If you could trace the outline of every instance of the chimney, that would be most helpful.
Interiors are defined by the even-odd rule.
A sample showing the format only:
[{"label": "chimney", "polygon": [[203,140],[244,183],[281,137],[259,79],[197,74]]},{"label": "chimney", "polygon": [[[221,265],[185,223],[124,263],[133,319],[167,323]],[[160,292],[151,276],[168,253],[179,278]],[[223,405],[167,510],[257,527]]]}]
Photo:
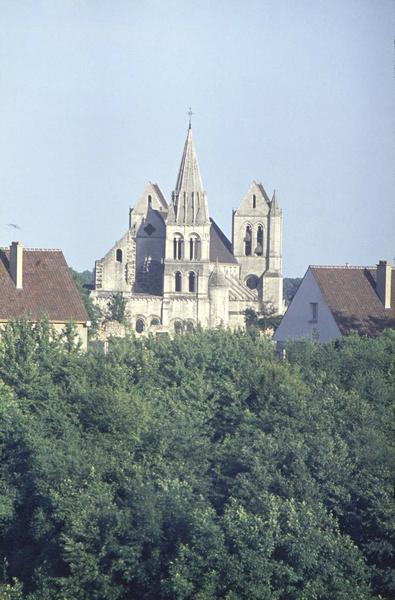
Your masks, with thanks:
[{"label": "chimney", "polygon": [[10,248],[10,252],[9,267],[11,276],[14,282],[17,289],[22,289],[23,271],[23,245],[19,242],[12,242]]},{"label": "chimney", "polygon": [[392,268],[388,261],[379,261],[379,263],[377,266],[376,287],[376,291],[380,299],[383,304],[385,309],[391,308],[391,282]]}]

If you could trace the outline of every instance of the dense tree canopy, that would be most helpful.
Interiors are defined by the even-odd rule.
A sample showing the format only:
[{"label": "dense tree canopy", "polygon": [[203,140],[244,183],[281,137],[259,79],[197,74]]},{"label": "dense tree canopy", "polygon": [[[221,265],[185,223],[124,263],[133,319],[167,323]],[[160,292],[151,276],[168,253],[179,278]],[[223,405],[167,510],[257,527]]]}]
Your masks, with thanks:
[{"label": "dense tree canopy", "polygon": [[393,433],[395,332],[389,331],[378,339],[352,337],[324,346],[303,342],[289,346],[287,360],[279,362],[270,341],[254,332],[201,331],[177,337],[112,339],[107,355],[91,351],[83,355],[74,344],[71,330],[65,340],[57,339],[46,322],[34,327],[22,320],[6,327],[0,345],[0,598],[12,600],[127,600],[131,599],[354,600],[395,597],[393,481]]}]

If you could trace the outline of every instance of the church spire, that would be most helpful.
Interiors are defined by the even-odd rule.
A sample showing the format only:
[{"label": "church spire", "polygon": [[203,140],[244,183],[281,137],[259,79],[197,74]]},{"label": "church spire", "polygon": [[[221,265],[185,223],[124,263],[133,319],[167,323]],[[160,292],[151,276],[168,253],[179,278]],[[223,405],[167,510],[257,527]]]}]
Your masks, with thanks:
[{"label": "church spire", "polygon": [[202,224],[209,221],[207,198],[204,189],[192,134],[191,121],[189,121],[188,131],[180,166],[175,189],[172,195],[174,210],[176,218],[176,222],[180,224]]}]

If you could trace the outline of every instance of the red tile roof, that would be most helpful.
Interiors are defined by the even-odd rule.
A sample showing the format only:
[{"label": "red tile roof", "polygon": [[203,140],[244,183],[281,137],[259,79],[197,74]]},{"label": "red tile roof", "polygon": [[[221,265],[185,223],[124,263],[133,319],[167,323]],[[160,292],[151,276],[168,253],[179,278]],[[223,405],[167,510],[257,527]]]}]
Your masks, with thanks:
[{"label": "red tile roof", "polygon": [[395,269],[392,269],[391,309],[385,309],[376,291],[376,268],[368,267],[326,267],[312,266],[310,268],[318,284],[342,334],[347,334],[354,330],[362,334],[366,333],[373,336],[378,335],[386,328],[395,327]]},{"label": "red tile roof", "polygon": [[14,282],[9,271],[9,250],[2,248],[0,252],[0,321],[7,321],[25,314],[34,321],[47,316],[50,321],[57,322],[67,322],[71,320],[78,322],[85,322],[89,319],[82,301],[62,252],[58,250],[47,250],[23,249],[23,276],[22,289],[16,289]]}]

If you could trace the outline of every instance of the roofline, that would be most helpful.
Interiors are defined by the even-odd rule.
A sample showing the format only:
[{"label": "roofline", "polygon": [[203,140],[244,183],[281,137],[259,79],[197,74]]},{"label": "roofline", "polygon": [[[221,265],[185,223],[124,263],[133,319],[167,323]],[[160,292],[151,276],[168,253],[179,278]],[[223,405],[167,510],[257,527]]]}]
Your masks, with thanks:
[{"label": "roofline", "polygon": [[[337,270],[344,269],[355,269],[364,270],[369,269],[376,270],[378,265],[370,266],[369,265],[365,266],[341,265],[309,265],[308,269],[309,268],[314,269],[339,269]],[[391,265],[391,269],[395,270],[395,267]]]},{"label": "roofline", "polygon": [[88,319],[83,321],[74,319],[55,320],[51,319],[46,315],[39,319],[35,319],[27,318],[28,316],[25,312],[18,317],[17,316],[6,319],[0,316],[0,323],[8,323],[17,319],[25,317],[29,323],[38,323],[46,318],[50,324],[57,324],[70,323],[81,324],[83,325],[88,323],[91,321]]},{"label": "roofline", "polygon": [[[63,253],[62,249],[58,248],[31,248],[23,247],[23,251],[26,252],[32,251],[45,252],[59,252],[63,254]],[[9,250],[9,246],[2,246],[0,249],[2,251],[7,251]]]}]

